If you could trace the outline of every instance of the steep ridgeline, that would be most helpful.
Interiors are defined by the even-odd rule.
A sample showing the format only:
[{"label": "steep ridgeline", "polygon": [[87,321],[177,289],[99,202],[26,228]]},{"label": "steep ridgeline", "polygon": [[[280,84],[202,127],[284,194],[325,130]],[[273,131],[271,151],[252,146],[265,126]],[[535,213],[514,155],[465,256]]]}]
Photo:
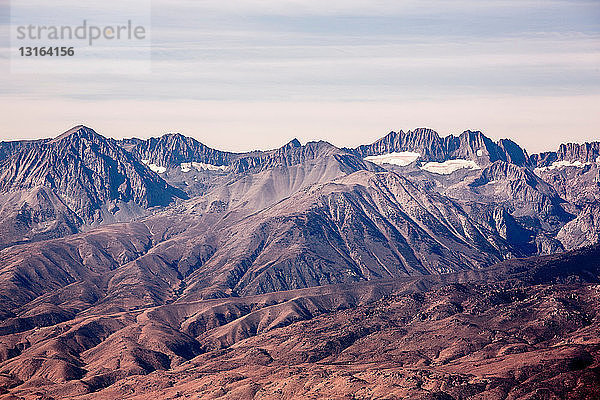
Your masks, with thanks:
[{"label": "steep ridgeline", "polygon": [[576,143],[561,144],[557,151],[535,154],[530,157],[530,163],[537,175],[553,186],[563,199],[575,205],[579,210],[583,210],[590,204],[596,203],[596,207],[600,202],[600,171],[599,167],[600,159],[600,142],[590,142],[592,143],[574,144]]},{"label": "steep ridgeline", "polygon": [[[54,139],[31,142],[17,151],[0,163],[0,196],[7,201],[1,209],[0,217],[4,222],[13,220],[34,232],[38,231],[57,230],[54,235],[48,232],[43,237],[62,236],[63,227],[55,226],[58,220],[68,220],[68,231],[72,232],[79,226],[119,220],[128,220],[137,215],[143,214],[145,209],[156,206],[165,206],[178,197],[183,198],[185,194],[169,185],[111,139],[107,139],[87,127],[77,126]],[[2,236],[0,245],[32,239],[26,235],[12,238],[7,234]]]},{"label": "steep ridgeline", "polygon": [[532,154],[529,159],[531,165],[537,167],[545,167],[552,166],[553,163],[563,161],[574,163],[578,161],[581,163],[588,163],[597,162],[600,155],[600,142],[587,142],[582,144],[574,143],[561,144],[556,152],[545,152],[538,154]]},{"label": "steep ridgeline", "polygon": [[441,137],[432,129],[420,128],[410,131],[392,132],[372,144],[359,146],[353,151],[362,157],[386,154],[396,152],[412,152],[419,153],[421,161],[428,161],[441,162],[452,159],[464,159],[476,161],[480,166],[496,161],[506,161],[521,166],[527,164],[528,158],[527,153],[519,145],[508,139],[504,139],[494,142],[479,131],[466,131],[457,137],[452,135]]},{"label": "steep ridgeline", "polygon": [[324,141],[310,142],[303,146],[297,139],[295,139],[278,149],[270,151],[252,153],[241,157],[234,161],[231,166],[231,171],[236,172],[242,172],[250,170],[265,170],[277,167],[288,167],[314,161],[318,159],[329,157],[334,157],[342,167],[348,173],[364,169],[373,169],[360,158],[352,154],[340,149],[329,143]]},{"label": "steep ridgeline", "polygon": [[121,140],[120,144],[137,157],[141,161],[162,174],[180,170],[184,172],[192,170],[217,171],[231,173],[240,173],[252,170],[254,172],[279,167],[297,165],[331,155],[337,155],[340,162],[365,167],[364,162],[354,154],[340,149],[324,141],[310,142],[303,146],[298,140],[294,139],[280,148],[267,151],[256,151],[241,153],[226,152],[210,148],[192,138],[177,134],[165,134],[158,138],[152,138],[144,140],[134,138]]},{"label": "steep ridgeline", "polygon": [[176,168],[185,163],[196,162],[219,166],[229,165],[232,159],[239,157],[234,153],[225,152],[213,149],[203,144],[192,138],[184,136],[178,133],[170,133],[157,138],[152,138],[145,140],[135,138],[122,140],[120,144],[136,156],[140,160],[145,160],[149,163],[168,168]]},{"label": "steep ridgeline", "polygon": [[10,141],[6,142],[0,142],[0,164],[4,160],[8,158],[13,154],[25,148],[31,147],[37,145],[40,141]]},{"label": "steep ridgeline", "polygon": [[[232,192],[233,198],[229,198],[228,203],[232,206],[234,198],[246,198],[248,206],[253,207],[265,206],[290,194],[299,188],[360,170],[379,170],[380,168],[366,161],[354,154],[338,148],[324,141],[310,142],[303,146],[296,138],[281,147],[273,150],[242,153],[225,152],[212,149],[193,139],[177,134],[168,134],[158,138],[152,138],[147,140],[127,139],[121,142],[122,146],[134,154],[143,163],[172,185],[184,191],[191,197],[206,195],[216,188]],[[254,194],[245,193],[251,186]],[[263,183],[257,185],[248,183],[258,181]]]}]

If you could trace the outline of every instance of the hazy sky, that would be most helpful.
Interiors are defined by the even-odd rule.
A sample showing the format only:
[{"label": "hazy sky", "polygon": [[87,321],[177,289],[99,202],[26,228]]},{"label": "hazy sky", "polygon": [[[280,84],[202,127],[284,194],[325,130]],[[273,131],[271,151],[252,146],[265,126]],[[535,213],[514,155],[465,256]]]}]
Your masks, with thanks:
[{"label": "hazy sky", "polygon": [[[562,141],[600,140],[600,1],[558,1],[500,0],[496,1],[258,0],[152,0],[152,73],[131,75],[105,74],[10,74],[7,29],[2,30],[3,45],[0,85],[0,141],[53,136],[81,122],[110,137],[149,137],[177,130],[209,145],[230,151],[278,147],[296,136],[299,140],[323,139],[344,147],[369,142],[393,130],[431,127],[443,135],[478,129],[493,138],[512,137],[532,152],[553,149]],[[0,0],[4,29],[10,21],[8,1]],[[102,12],[96,7],[111,7],[110,1],[88,6],[91,12]],[[57,0],[51,6],[60,7],[64,2]]]}]

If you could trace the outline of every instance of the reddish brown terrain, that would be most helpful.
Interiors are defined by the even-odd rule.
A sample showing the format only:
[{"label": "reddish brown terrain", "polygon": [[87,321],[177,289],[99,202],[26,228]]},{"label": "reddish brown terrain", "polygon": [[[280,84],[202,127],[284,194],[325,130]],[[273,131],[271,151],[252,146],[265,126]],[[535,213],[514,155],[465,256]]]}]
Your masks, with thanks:
[{"label": "reddish brown terrain", "polygon": [[600,397],[600,247],[563,255],[510,261],[476,272],[464,272],[438,276],[322,287],[231,299],[219,299],[178,303],[123,312],[84,313],[64,322],[52,321],[49,326],[2,336],[2,385],[5,399],[93,398],[103,399],[126,398],[294,398],[541,399],[591,399]]},{"label": "reddish brown terrain", "polygon": [[[182,135],[166,135],[158,139],[116,141],[80,126],[52,140],[0,143],[0,399],[288,399],[600,399],[600,225],[598,221],[600,144],[562,146],[557,152],[530,156],[516,144],[506,140],[493,142],[478,131],[442,138],[429,129],[392,133],[372,144],[344,150],[325,142],[292,143],[268,152],[232,153],[217,151]],[[421,158],[408,165],[374,164],[364,157],[417,151]],[[426,164],[449,161],[476,166],[438,173],[427,171]]]}]

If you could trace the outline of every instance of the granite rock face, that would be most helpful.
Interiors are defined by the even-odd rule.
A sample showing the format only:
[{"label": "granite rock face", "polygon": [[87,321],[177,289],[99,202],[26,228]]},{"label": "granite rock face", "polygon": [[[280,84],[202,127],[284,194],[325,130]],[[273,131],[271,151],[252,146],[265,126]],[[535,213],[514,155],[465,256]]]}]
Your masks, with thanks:
[{"label": "granite rock face", "polygon": [[548,166],[557,161],[579,161],[583,163],[597,162],[600,155],[600,142],[590,142],[582,144],[574,143],[561,144],[556,152],[546,152],[538,154],[534,154],[530,156],[530,163],[535,166],[541,167]]},{"label": "granite rock face", "polygon": [[558,233],[557,238],[563,245],[565,249],[573,249],[593,245],[600,242],[600,204],[590,204],[585,207],[578,215],[575,219],[564,225]]},{"label": "granite rock face", "polygon": [[507,139],[503,139],[495,143],[479,131],[466,131],[458,136],[449,135],[441,138],[438,133],[430,129],[421,128],[406,132],[391,132],[381,139],[369,145],[363,145],[356,148],[355,152],[362,157],[397,152],[403,152],[407,151],[419,153],[423,161],[433,161],[440,162],[452,159],[462,159],[473,160],[483,165],[499,160],[506,161],[521,166],[526,164],[528,157],[526,152],[515,143]]}]

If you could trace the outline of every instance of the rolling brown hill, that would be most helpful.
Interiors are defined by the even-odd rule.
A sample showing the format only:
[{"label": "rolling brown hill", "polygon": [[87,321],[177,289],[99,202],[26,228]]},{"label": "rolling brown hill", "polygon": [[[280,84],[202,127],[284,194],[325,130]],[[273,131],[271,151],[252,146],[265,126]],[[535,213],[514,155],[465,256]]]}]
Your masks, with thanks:
[{"label": "rolling brown hill", "polygon": [[485,269],[432,276],[311,288],[238,298],[175,302],[159,306],[135,308],[124,312],[88,309],[48,326],[2,336],[3,359],[0,369],[6,398],[149,398],[199,397],[204,398],[312,398],[316,397],[339,398],[449,398],[525,399],[534,394],[548,398],[593,398],[598,395],[600,376],[599,307],[600,249],[596,247],[561,255],[504,262]]}]

